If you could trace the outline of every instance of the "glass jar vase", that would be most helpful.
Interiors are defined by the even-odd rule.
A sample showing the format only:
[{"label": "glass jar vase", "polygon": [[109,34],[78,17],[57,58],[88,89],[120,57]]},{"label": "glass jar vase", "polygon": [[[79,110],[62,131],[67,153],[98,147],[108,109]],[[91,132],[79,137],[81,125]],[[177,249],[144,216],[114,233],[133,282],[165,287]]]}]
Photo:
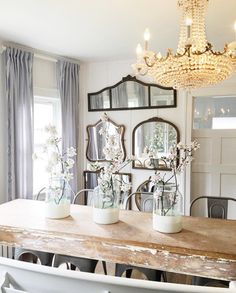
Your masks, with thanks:
[{"label": "glass jar vase", "polygon": [[113,190],[111,189],[106,190],[105,192],[98,187],[100,186],[98,186],[94,189],[93,202],[93,221],[99,224],[111,224],[115,223],[119,221],[119,212],[120,208],[121,194],[120,190],[116,189]]},{"label": "glass jar vase", "polygon": [[56,178],[55,178],[50,181],[48,188],[46,189],[45,208],[45,215],[47,218],[51,218],[58,219],[67,217],[70,215],[71,193],[71,189],[68,183],[64,179]]},{"label": "glass jar vase", "polygon": [[153,204],[153,229],[163,233],[179,233],[182,229],[182,218],[181,214],[182,210],[182,196],[178,189],[178,185],[169,183],[171,184],[160,185],[162,184],[158,185],[154,193]]}]

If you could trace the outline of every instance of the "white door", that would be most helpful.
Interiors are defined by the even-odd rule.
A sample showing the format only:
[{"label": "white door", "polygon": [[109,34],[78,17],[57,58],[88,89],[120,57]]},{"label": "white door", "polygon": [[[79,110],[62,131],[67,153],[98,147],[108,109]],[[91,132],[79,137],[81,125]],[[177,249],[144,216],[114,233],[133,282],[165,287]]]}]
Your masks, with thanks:
[{"label": "white door", "polygon": [[[195,154],[195,158],[192,165],[191,184],[191,200],[199,196],[217,196],[222,197],[224,196],[236,198],[236,129],[232,130],[226,129],[222,130],[208,129],[194,129],[192,132],[193,139],[196,139],[200,144],[200,149]],[[206,215],[206,210],[201,203],[201,205],[197,205],[193,213],[201,216]],[[229,206],[229,218],[236,218],[236,204],[232,202]]]}]

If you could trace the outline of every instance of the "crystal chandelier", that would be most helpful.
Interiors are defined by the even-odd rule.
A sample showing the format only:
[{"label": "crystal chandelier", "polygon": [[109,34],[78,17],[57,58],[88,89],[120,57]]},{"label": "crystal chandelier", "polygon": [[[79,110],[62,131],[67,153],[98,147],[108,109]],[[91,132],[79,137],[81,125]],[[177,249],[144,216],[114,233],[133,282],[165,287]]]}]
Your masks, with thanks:
[{"label": "crystal chandelier", "polygon": [[[236,40],[228,45],[225,45],[224,49],[220,52],[213,50],[213,46],[206,40],[205,25],[205,16],[208,3],[209,0],[178,0],[178,6],[182,11],[180,31],[180,36],[177,51],[174,55],[172,50],[168,48],[167,55],[163,57],[160,53],[157,54],[148,50],[148,42],[150,38],[150,34],[147,29],[144,34],[145,46],[144,51],[139,43],[137,49],[137,63],[132,66],[137,74],[150,76],[155,83],[167,87],[172,87],[176,89],[189,89],[202,87],[215,84],[228,78],[232,73],[236,72]],[[236,22],[234,27],[236,31]]]}]

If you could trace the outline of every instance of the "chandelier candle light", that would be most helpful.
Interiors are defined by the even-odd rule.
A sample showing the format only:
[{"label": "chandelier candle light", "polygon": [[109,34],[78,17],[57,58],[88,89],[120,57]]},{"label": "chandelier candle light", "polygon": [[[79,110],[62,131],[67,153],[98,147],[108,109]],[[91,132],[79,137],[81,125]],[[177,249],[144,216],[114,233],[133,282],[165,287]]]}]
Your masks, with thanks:
[{"label": "chandelier candle light", "polygon": [[[137,63],[133,65],[136,74],[149,76],[153,81],[162,86],[168,87],[172,87],[176,89],[189,89],[198,88],[218,83],[228,78],[231,74],[236,72],[236,36],[234,41],[224,47],[222,52],[214,51],[212,44],[207,41],[205,30],[205,16],[208,3],[209,0],[178,0],[178,7],[182,10],[182,14],[180,30],[180,34],[177,52],[174,54],[172,50],[168,48],[167,55],[163,57],[160,53],[156,53],[148,49],[150,37],[150,33],[147,28],[144,34],[144,51],[139,43],[136,50],[137,56]],[[236,22],[234,27],[236,35]]]}]

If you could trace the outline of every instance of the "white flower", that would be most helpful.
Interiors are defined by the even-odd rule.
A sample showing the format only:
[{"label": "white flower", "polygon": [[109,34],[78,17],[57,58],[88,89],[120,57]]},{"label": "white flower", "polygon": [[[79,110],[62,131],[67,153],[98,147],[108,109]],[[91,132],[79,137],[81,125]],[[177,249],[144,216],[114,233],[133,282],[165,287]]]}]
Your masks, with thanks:
[{"label": "white flower", "polygon": [[47,173],[51,173],[52,171],[52,166],[49,162],[48,164],[45,169],[45,170]]},{"label": "white flower", "polygon": [[46,146],[52,146],[57,144],[57,139],[56,141],[55,137],[49,137],[46,141]]},{"label": "white flower", "polygon": [[73,173],[64,173],[64,179],[68,182],[74,178],[73,175]]},{"label": "white flower", "polygon": [[103,126],[99,131],[100,136],[101,135],[105,135],[106,134],[106,130]]},{"label": "white flower", "polygon": [[33,160],[37,160],[38,159],[38,155],[35,153],[33,153],[32,158]]},{"label": "white flower", "polygon": [[151,176],[151,181],[153,184],[157,184],[162,181],[162,178],[159,172]]},{"label": "white flower", "polygon": [[66,167],[67,169],[71,169],[73,166],[75,162],[73,159],[69,158],[64,162],[66,163]]},{"label": "white flower", "polygon": [[77,152],[76,154],[76,149],[73,147],[69,147],[68,149],[67,147],[67,152],[66,152],[68,157],[71,157],[76,156]]},{"label": "white flower", "polygon": [[59,163],[59,154],[56,152],[52,152],[50,156],[50,162],[53,164],[51,165],[55,165]]},{"label": "white flower", "polygon": [[45,132],[50,134],[52,136],[57,136],[57,132],[56,127],[50,124],[45,127]]}]

